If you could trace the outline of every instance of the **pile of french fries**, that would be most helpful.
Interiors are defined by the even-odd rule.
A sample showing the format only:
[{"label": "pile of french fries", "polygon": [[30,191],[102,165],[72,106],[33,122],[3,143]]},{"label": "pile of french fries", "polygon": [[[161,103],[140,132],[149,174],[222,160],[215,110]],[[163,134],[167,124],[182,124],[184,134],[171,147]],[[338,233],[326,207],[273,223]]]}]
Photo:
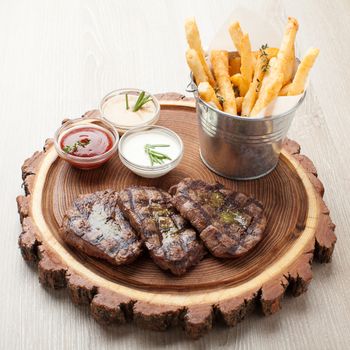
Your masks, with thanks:
[{"label": "pile of french fries", "polygon": [[220,110],[233,115],[250,116],[255,117],[278,96],[291,96],[301,94],[304,90],[308,75],[319,53],[319,48],[310,48],[298,66],[295,75],[295,39],[299,25],[295,18],[289,17],[284,33],[280,48],[270,48],[266,45],[262,45],[258,51],[252,51],[249,35],[243,32],[239,22],[232,23],[229,27],[229,33],[237,52],[230,53],[223,50],[214,50],[210,52],[210,67],[207,61],[202,45],[198,28],[194,18],[186,19],[185,26],[186,36],[189,47],[186,53],[186,60],[195,80],[200,98]]}]

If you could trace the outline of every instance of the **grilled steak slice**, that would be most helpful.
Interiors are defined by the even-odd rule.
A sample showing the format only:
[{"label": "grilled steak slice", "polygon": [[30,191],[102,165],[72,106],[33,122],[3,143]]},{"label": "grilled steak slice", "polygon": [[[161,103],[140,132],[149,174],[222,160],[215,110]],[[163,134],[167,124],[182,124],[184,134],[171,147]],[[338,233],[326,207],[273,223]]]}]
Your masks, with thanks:
[{"label": "grilled steak slice", "polygon": [[61,230],[63,239],[70,245],[82,251],[88,255],[106,260],[111,263],[117,265],[127,264],[133,262],[140,254],[142,244],[137,235],[123,215],[117,204],[117,192],[110,190],[107,190],[79,196],[73,203],[72,207],[68,210],[63,219]]},{"label": "grilled steak slice", "polygon": [[118,203],[125,216],[129,219],[131,225],[139,232],[154,262],[161,268],[165,270],[169,270],[176,275],[182,275],[190,268],[201,260],[205,253],[205,249],[201,242],[196,238],[196,232],[189,225],[176,211],[171,202],[171,196],[163,190],[152,187],[135,187],[125,189],[119,193]]},{"label": "grilled steak slice", "polygon": [[245,194],[224,189],[223,185],[218,183],[214,184],[209,184],[199,180],[185,179],[177,185],[172,187],[169,191],[174,194],[173,201],[174,205],[178,209],[182,216],[189,220],[194,227],[200,232],[200,237],[206,246],[214,256],[222,258],[235,258],[247,253],[250,250],[262,239],[266,224],[266,217],[264,216],[262,204],[256,199],[246,196]]}]

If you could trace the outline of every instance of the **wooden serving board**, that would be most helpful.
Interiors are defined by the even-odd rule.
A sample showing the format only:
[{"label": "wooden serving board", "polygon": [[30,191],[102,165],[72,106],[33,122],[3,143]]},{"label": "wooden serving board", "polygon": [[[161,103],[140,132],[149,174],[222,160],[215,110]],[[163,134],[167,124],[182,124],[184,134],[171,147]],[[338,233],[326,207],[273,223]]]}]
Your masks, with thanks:
[{"label": "wooden serving board", "polygon": [[[328,210],[322,199],[324,188],[310,159],[300,154],[300,147],[295,141],[286,140],[277,168],[263,179],[249,181],[232,181],[218,176],[207,169],[200,159],[197,132],[197,120],[193,101],[177,94],[165,94],[159,96],[162,106],[159,124],[171,128],[183,138],[185,149],[184,158],[179,166],[164,177],[156,179],[144,179],[135,175],[122,165],[117,155],[102,168],[89,171],[79,171],[58,158],[51,139],[47,140],[43,151],[34,153],[22,166],[25,196],[18,196],[17,201],[23,229],[18,241],[24,259],[38,264],[39,279],[42,284],[54,288],[67,287],[74,303],[89,304],[94,318],[103,323],[121,323],[132,320],[142,326],[155,330],[164,330],[173,325],[180,324],[191,337],[198,338],[212,327],[214,319],[221,319],[231,327],[243,319],[250,309],[260,308],[266,316],[280,310],[282,297],[288,289],[295,297],[306,291],[312,277],[311,264],[314,257],[323,262],[330,261],[336,239],[334,232],[335,226],[330,219]],[[159,269],[146,254],[129,266],[117,267],[85,255],[69,247],[62,241],[58,230],[63,214],[77,195],[107,188],[119,190],[131,185],[147,185],[160,187],[166,190],[187,176],[211,182],[219,181],[227,187],[253,195],[264,203],[268,222],[265,238],[248,255],[236,260],[220,260],[209,255],[183,277],[176,277]]]}]

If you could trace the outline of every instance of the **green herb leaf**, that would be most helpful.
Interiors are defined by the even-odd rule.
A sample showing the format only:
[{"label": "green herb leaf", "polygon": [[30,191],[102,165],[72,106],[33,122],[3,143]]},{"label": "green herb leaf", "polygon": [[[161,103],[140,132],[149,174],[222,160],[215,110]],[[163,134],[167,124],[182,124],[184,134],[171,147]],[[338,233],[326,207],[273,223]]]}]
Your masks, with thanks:
[{"label": "green herb leaf", "polygon": [[261,85],[261,81],[257,78],[256,80],[257,80],[256,92],[259,92],[260,90]]},{"label": "green herb leaf", "polygon": [[238,86],[234,85],[233,84],[233,88],[235,96],[240,96],[240,91]]},{"label": "green herb leaf", "polygon": [[129,108],[128,94],[125,94],[125,100],[126,106],[126,110],[130,109]]},{"label": "green herb leaf", "polygon": [[67,145],[68,146],[63,147],[63,151],[66,153],[71,153],[71,146]]},{"label": "green herb leaf", "polygon": [[150,95],[145,96],[145,91],[142,91],[138,97],[138,98],[134,106],[133,111],[134,112],[138,111],[142,106],[151,101],[152,101],[152,97],[151,99]]},{"label": "green herb leaf", "polygon": [[155,150],[154,149],[158,147],[170,147],[170,145],[162,144],[146,144],[144,147],[145,152],[149,157],[151,164],[151,166],[154,166],[154,164],[164,164],[164,161],[167,160],[171,160],[171,158],[167,155],[163,153],[159,152]]},{"label": "green herb leaf", "polygon": [[217,97],[220,103],[223,104],[225,101],[223,97],[221,95],[217,94]]},{"label": "green herb leaf", "polygon": [[261,58],[263,63],[262,67],[262,71],[265,72],[267,72],[270,66],[269,67],[269,62],[268,55],[266,51],[267,47],[268,49],[268,45],[267,43],[263,45],[262,45],[260,49],[259,50],[260,54],[260,58]]},{"label": "green herb leaf", "polygon": [[72,145],[67,145],[63,147],[63,151],[68,154],[72,154],[76,152],[78,150],[78,146],[84,148],[90,143],[90,139],[86,138],[81,140],[80,140],[76,142]]}]

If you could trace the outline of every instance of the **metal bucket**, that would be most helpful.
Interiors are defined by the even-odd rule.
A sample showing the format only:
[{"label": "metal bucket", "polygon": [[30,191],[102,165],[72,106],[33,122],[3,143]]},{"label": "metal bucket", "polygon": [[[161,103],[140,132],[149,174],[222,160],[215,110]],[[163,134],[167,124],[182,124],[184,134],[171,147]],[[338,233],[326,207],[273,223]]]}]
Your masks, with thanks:
[{"label": "metal bucket", "polygon": [[199,129],[200,155],[202,160],[207,167],[217,174],[227,178],[241,180],[257,179],[264,176],[272,171],[277,165],[282,145],[295,114],[296,111],[304,99],[305,95],[301,98],[297,105],[290,110],[277,116],[261,118],[234,116],[218,110],[201,99],[198,95],[197,87],[191,73],[191,81],[187,88],[187,92],[193,92],[196,102],[196,107]]}]

